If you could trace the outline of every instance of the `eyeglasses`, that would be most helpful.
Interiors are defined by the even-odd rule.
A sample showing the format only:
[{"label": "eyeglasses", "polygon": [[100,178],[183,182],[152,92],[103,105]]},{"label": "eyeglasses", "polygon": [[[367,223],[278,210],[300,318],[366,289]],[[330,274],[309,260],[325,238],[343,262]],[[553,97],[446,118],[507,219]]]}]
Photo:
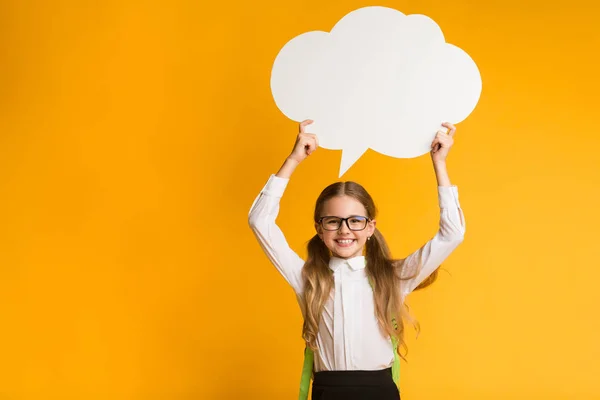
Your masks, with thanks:
[{"label": "eyeglasses", "polygon": [[353,231],[360,231],[365,229],[369,221],[369,218],[362,216],[351,216],[346,218],[342,218],[334,216],[325,216],[318,219],[319,224],[327,231],[336,231],[340,229],[344,221],[349,229]]}]

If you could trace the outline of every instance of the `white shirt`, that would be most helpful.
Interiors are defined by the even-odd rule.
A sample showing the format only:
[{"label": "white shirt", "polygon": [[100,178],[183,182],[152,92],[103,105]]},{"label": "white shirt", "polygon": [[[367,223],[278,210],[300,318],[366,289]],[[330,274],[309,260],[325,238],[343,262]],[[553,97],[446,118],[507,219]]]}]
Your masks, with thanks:
[{"label": "white shirt", "polygon": [[[365,271],[365,256],[360,256],[346,260],[332,256],[329,267],[333,272],[335,285],[328,299],[325,303],[317,337],[318,351],[315,351],[314,371],[353,370],[378,370],[390,367],[394,360],[393,348],[389,336],[383,334],[379,328],[375,313],[373,293]],[[289,180],[272,175],[252,205],[249,215],[249,223],[266,255],[295,291],[299,303],[304,316],[302,268],[305,262],[290,248],[282,232],[275,221],[279,211],[279,202],[284,192]],[[436,269],[462,241],[465,230],[464,218],[458,199],[458,191],[456,186],[438,187],[438,197],[440,208],[440,221],[438,233],[422,247],[407,257],[404,265],[403,274],[407,277],[415,273],[420,261],[422,266],[414,278],[407,280],[403,280],[400,288],[402,300]]]}]

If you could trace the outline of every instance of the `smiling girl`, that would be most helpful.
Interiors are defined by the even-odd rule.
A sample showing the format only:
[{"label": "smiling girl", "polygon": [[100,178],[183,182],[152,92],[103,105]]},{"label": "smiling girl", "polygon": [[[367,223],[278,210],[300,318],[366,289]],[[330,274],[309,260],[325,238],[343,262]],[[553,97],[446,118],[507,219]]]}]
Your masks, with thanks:
[{"label": "smiling girl", "polygon": [[406,348],[403,338],[404,330],[403,317],[412,322],[404,304],[405,297],[413,291],[429,285],[436,279],[438,267],[463,240],[465,229],[464,217],[458,199],[458,189],[450,183],[446,167],[446,158],[454,142],[455,127],[448,123],[441,124],[450,131],[439,131],[432,143],[431,157],[437,182],[440,217],[438,233],[419,249],[403,259],[392,259],[383,236],[376,227],[377,212],[373,199],[362,186],[354,182],[336,182],[325,188],[316,201],[314,220],[315,234],[307,244],[308,256],[304,261],[290,248],[275,221],[279,211],[279,202],[295,168],[318,148],[317,135],[306,133],[305,128],[313,121],[308,120],[301,122],[294,148],[276,175],[272,175],[252,205],[249,215],[249,223],[266,255],[295,291],[304,319],[302,337],[306,341],[305,362],[299,398],[307,398],[309,379],[313,376],[312,399],[345,400],[379,399],[384,400],[400,399],[398,386],[400,347]]}]

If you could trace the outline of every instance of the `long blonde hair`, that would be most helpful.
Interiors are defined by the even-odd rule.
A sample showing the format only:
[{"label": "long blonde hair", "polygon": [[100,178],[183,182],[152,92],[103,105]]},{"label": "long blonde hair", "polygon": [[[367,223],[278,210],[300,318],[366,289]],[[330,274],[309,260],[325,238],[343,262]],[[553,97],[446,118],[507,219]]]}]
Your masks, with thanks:
[{"label": "long blonde hair", "polygon": [[[420,329],[418,322],[411,316],[407,306],[401,301],[400,282],[411,278],[418,272],[419,268],[407,273],[404,269],[404,260],[396,260],[392,259],[386,242],[379,230],[375,229],[374,233],[365,245],[366,272],[372,284],[376,316],[381,329],[391,337],[395,337],[398,341],[398,354],[404,358],[399,349],[404,348],[406,354],[408,349],[404,340],[404,319],[411,321],[418,333]],[[315,351],[319,323],[324,305],[334,286],[333,275],[329,267],[331,253],[319,236],[315,235],[307,244],[308,256],[302,272],[304,284],[304,292],[303,299],[305,311],[305,316],[302,335],[308,346]],[[314,214],[314,220],[317,224],[326,201],[336,196],[349,196],[359,201],[364,206],[368,219],[376,219],[377,211],[373,200],[366,190],[358,183],[349,181],[334,183],[325,188],[317,199]],[[416,288],[421,289],[433,283],[437,277],[437,270]],[[396,325],[392,322],[394,318]]]}]

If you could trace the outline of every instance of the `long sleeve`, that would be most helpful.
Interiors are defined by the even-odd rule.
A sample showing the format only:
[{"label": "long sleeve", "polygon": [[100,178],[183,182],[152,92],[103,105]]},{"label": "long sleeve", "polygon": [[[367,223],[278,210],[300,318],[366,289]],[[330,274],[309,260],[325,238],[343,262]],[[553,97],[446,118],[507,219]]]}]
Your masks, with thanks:
[{"label": "long sleeve", "polygon": [[303,266],[305,262],[290,248],[283,233],[275,222],[279,211],[279,202],[287,186],[289,179],[280,178],[272,174],[268,181],[255,200],[249,212],[249,224],[260,244],[263,250],[269,259],[286,280],[293,288],[297,294],[303,293],[303,284],[301,273]]},{"label": "long sleeve", "polygon": [[458,190],[456,186],[450,186],[448,187],[438,186],[438,197],[440,209],[440,214],[439,229],[435,236],[420,248],[405,259],[402,270],[402,278],[408,278],[414,275],[414,277],[401,282],[402,295],[406,296],[435,271],[441,264],[463,240],[465,231],[465,225],[464,216],[458,198]]}]

